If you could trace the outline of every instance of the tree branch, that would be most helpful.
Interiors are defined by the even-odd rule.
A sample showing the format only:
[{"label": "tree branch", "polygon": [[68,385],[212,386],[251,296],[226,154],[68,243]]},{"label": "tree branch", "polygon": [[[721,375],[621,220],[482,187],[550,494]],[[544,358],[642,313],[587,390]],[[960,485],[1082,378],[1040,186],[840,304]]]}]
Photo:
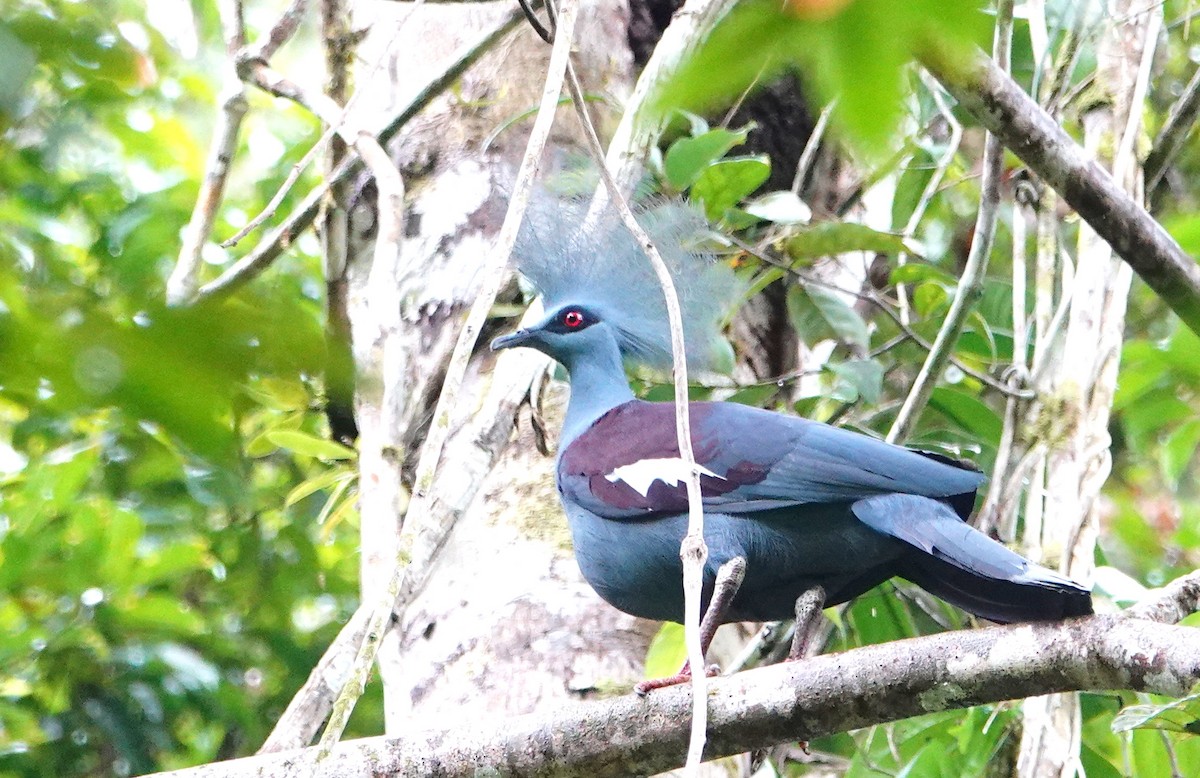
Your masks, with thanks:
[{"label": "tree branch", "polygon": [[1200,333],[1200,267],[1157,222],[1124,191],[1067,133],[982,51],[965,63],[930,45],[920,56],[921,62],[982,125],[996,136],[1067,201],[1193,331]]},{"label": "tree branch", "polygon": [[[1125,614],[1096,616],[1055,623],[1028,624],[959,631],[887,643],[739,673],[710,682],[708,759],[934,712],[1071,690],[1132,690],[1180,696],[1200,680],[1200,654],[1195,649],[1198,630],[1137,618],[1150,615],[1168,622],[1194,608],[1200,596],[1199,571],[1177,581]],[[658,690],[644,699],[631,695],[503,720],[479,720],[393,739],[370,738],[342,743],[317,767],[314,749],[247,758],[160,775],[175,778],[202,778],[304,774],[327,776],[408,775],[457,776],[490,775],[619,776],[655,773],[682,765],[686,751],[691,702],[686,686]]]}]

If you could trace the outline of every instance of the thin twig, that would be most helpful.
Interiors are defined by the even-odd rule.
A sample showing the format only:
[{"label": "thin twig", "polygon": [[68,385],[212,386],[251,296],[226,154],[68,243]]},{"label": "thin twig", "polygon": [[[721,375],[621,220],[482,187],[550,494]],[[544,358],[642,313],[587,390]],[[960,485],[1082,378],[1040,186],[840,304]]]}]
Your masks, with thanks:
[{"label": "thin twig", "polygon": [[453,526],[452,522],[431,519],[431,490],[450,426],[450,419],[476,340],[507,274],[508,263],[535,181],[553,121],[579,9],[575,2],[567,2],[559,15],[555,43],[551,56],[540,108],[514,186],[506,216],[495,242],[476,300],[470,310],[455,345],[430,427],[418,462],[411,500],[406,514],[394,568],[386,586],[373,606],[364,641],[355,659],[354,670],[338,698],[320,743],[320,758],[327,756],[339,739],[375,659],[383,635],[395,613],[398,618],[427,579],[433,561]]},{"label": "thin twig", "polygon": [[233,235],[221,242],[220,246],[227,249],[233,247],[267,220],[275,215],[279,206],[303,173],[337,133],[337,126],[327,126],[322,135],[297,163],[293,164],[287,176],[265,207]]},{"label": "thin twig", "polygon": [[[305,154],[300,161],[294,164],[286,177],[266,206],[233,235],[220,244],[222,248],[230,248],[238,243],[249,234],[275,215],[280,205],[302,174],[337,134],[341,121],[336,124],[326,126],[321,136]],[[413,16],[410,12],[398,24],[388,44],[362,78],[366,80],[372,79],[384,65],[390,55],[393,46],[399,38],[396,32]],[[342,121],[353,111],[358,100],[365,91],[357,90],[345,101],[342,110]],[[332,180],[328,188],[337,191],[339,185],[347,182]],[[326,170],[327,177],[331,177],[339,169],[334,167],[332,171]],[[411,4],[416,8],[427,0],[417,0]],[[384,144],[388,141],[381,135],[379,143]],[[337,155],[336,162],[342,163],[342,155]],[[323,18],[328,15],[323,12]]]},{"label": "thin twig", "polygon": [[[1000,192],[1000,179],[1002,171],[1003,149],[999,139],[993,133],[987,133],[982,166],[981,196],[972,245],[953,300],[944,322],[924,363],[887,436],[889,443],[906,439],[914,428],[921,412],[926,405],[956,343],[968,316],[982,292],[984,277],[995,231]],[[994,48],[998,68],[1007,72],[1011,41],[1013,0],[998,0]]]},{"label": "thin twig", "polygon": [[1119,184],[1005,73],[980,51],[966,61],[959,57],[950,58],[931,46],[922,49],[919,58],[980,123],[1000,136],[1013,152],[1063,197],[1184,322],[1192,330],[1200,333],[1200,266],[1179,246],[1178,242],[1137,203]]},{"label": "thin twig", "polygon": [[[809,284],[852,296],[872,305],[889,317],[906,338],[911,339],[926,351],[932,351],[933,345],[902,320],[898,311],[877,293],[872,290],[866,291],[844,287],[809,274],[773,257],[740,240],[735,236],[725,236],[730,238],[731,242],[752,256]],[[950,363],[967,375],[1005,396],[1013,396],[1023,399],[1031,399],[1034,395],[1033,391],[1023,388],[1013,388],[985,373],[979,371],[964,363],[956,357],[950,356]]]},{"label": "thin twig", "polygon": [[583,90],[573,66],[568,62],[567,83],[590,150],[594,156],[611,204],[615,207],[626,227],[638,241],[655,271],[665,299],[671,336],[674,383],[674,401],[677,440],[681,458],[687,467],[688,529],[680,550],[683,566],[685,605],[685,640],[692,674],[692,720],[686,769],[693,774],[702,760],[707,728],[707,675],[700,630],[703,571],[708,552],[703,535],[703,508],[699,477],[691,440],[686,354],[682,317],[676,290],[668,268],[650,237],[638,223],[624,195],[606,165],[602,146],[586,107]]},{"label": "thin twig", "polygon": [[[326,180],[309,192],[290,215],[248,254],[225,270],[219,277],[200,288],[191,300],[193,304],[222,297],[231,293],[269,267],[315,219],[319,212],[322,200],[334,185],[349,180],[360,172],[364,164],[356,157],[349,157],[339,164]],[[386,144],[422,110],[460,78],[462,74],[516,26],[523,17],[519,9],[513,8],[508,15],[499,20],[494,28],[482,34],[477,40],[462,47],[452,63],[442,72],[430,80],[390,122],[376,134],[380,144]]]},{"label": "thin twig", "polygon": [[278,49],[294,36],[299,27],[307,8],[307,0],[293,0],[289,7],[283,11],[267,34],[261,37],[254,47],[244,53],[247,58],[268,62]]},{"label": "thin twig", "polygon": [[[943,89],[923,67],[919,71],[921,80],[928,90],[939,113],[950,129],[950,137],[945,151],[937,161],[936,165],[903,229],[902,236],[904,245],[907,245],[915,233],[931,201],[938,191],[946,172],[959,150],[963,132],[962,125],[954,116],[943,96]],[[900,315],[905,324],[909,324],[909,310],[906,285],[897,283],[897,293],[900,305]],[[897,264],[901,266],[907,264],[908,252],[902,251],[897,254]]]},{"label": "thin twig", "polygon": [[812,131],[798,160],[791,188],[792,193],[798,196],[815,160],[823,138],[833,109],[837,101],[831,101],[820,113]]},{"label": "thin twig", "polygon": [[184,231],[178,260],[166,283],[166,300],[171,305],[184,303],[194,295],[197,289],[203,248],[208,242],[225,189],[232,160],[236,151],[241,125],[248,108],[244,85],[237,73],[237,59],[245,44],[243,4],[240,0],[223,0],[218,4],[226,45],[226,54],[220,112],[205,167],[205,172],[189,223]]}]

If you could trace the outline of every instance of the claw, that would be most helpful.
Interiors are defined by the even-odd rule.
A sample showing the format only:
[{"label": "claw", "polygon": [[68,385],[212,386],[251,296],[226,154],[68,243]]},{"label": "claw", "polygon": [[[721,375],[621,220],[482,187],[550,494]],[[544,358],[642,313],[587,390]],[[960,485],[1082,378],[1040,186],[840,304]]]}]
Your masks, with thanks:
[{"label": "claw", "polygon": [[[685,662],[683,668],[675,675],[662,678],[650,679],[637,683],[632,690],[639,696],[643,697],[651,691],[658,689],[691,682],[692,674],[689,663]],[[719,665],[714,664],[707,667],[705,673],[707,677],[715,677],[721,674]]]}]

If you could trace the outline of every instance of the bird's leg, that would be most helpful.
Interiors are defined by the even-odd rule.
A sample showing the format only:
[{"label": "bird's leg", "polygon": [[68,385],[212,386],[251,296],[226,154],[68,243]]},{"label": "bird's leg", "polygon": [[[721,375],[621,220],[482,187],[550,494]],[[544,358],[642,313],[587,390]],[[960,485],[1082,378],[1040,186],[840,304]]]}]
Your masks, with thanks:
[{"label": "bird's leg", "polygon": [[[746,564],[745,557],[734,557],[723,564],[717,571],[712,598],[700,624],[701,654],[706,654],[709,647],[744,579]],[[635,685],[634,690],[640,697],[653,690],[690,681],[692,673],[689,661],[685,661],[678,674],[664,678],[642,681]],[[704,669],[710,677],[719,673],[719,668],[712,666]]]},{"label": "bird's leg", "polygon": [[822,609],[824,604],[826,595],[823,587],[818,585],[807,590],[796,600],[795,628],[791,648],[786,661],[794,661],[805,657],[816,628],[820,622]]}]

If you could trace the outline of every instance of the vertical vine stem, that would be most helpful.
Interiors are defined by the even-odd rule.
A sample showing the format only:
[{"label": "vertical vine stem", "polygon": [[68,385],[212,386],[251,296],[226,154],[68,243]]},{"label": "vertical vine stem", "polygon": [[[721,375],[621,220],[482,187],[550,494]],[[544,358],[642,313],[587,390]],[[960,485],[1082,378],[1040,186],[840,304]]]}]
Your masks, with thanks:
[{"label": "vertical vine stem", "polygon": [[541,158],[555,116],[578,12],[578,2],[565,2],[560,12],[555,42],[538,111],[514,185],[509,206],[492,251],[478,297],[471,308],[455,346],[430,428],[419,458],[413,492],[405,520],[394,570],[384,590],[377,593],[365,635],[350,676],[336,701],[320,743],[319,758],[327,757],[343,732],[356,701],[360,697],[383,636],[395,611],[403,609],[414,597],[451,528],[431,517],[431,488],[448,434],[451,416],[476,339],[507,276],[508,263],[541,163]]},{"label": "vertical vine stem", "polygon": [[217,211],[223,198],[243,121],[248,109],[245,86],[237,72],[237,59],[246,44],[243,3],[239,0],[223,0],[217,5],[226,44],[226,58],[222,67],[224,72],[218,119],[205,166],[204,177],[188,224],[184,231],[179,256],[166,284],[166,296],[168,303],[175,305],[188,301],[198,288],[202,253],[215,224]]},{"label": "vertical vine stem", "polygon": [[703,509],[698,470],[691,441],[686,354],[682,318],[676,290],[668,268],[650,237],[637,221],[622,190],[605,163],[604,152],[593,122],[587,111],[585,96],[573,66],[568,63],[567,84],[591,152],[595,159],[611,205],[616,209],[623,223],[639,243],[655,271],[666,302],[672,347],[676,430],[680,455],[687,469],[688,531],[680,548],[685,599],[685,639],[692,680],[692,721],[685,770],[694,775],[703,757],[707,726],[707,678],[700,631],[703,569],[707,560],[707,548],[703,533]]},{"label": "vertical vine stem", "polygon": [[[982,293],[984,279],[995,231],[999,201],[1003,153],[1001,142],[993,133],[987,132],[982,165],[981,195],[971,249],[950,308],[928,355],[887,436],[889,442],[902,441],[910,435],[930,397],[941,373],[948,361],[969,314]],[[1000,69],[1008,71],[1012,32],[1013,0],[998,0],[993,48],[996,62]]]}]

